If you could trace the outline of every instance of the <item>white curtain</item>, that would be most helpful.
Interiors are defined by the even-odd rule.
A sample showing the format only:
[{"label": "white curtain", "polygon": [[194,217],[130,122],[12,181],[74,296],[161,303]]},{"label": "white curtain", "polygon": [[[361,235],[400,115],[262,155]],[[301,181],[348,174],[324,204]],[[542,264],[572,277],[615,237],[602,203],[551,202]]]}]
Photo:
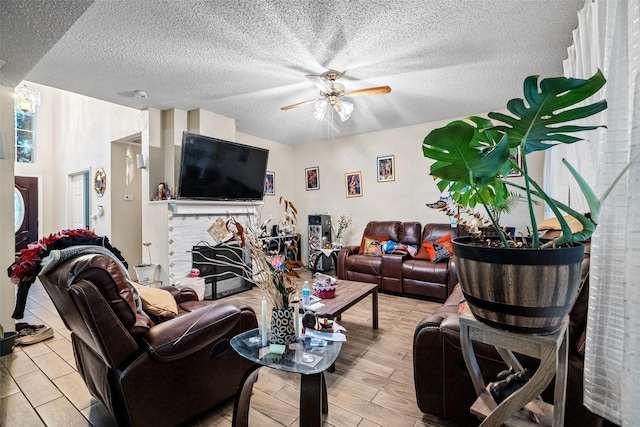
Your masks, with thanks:
[{"label": "white curtain", "polygon": [[[585,212],[589,210],[586,202],[578,185],[562,162],[564,158],[581,173],[592,188],[595,188],[596,171],[595,167],[598,150],[598,144],[601,134],[596,131],[592,131],[576,135],[586,140],[571,145],[559,144],[547,152],[545,159],[545,191],[552,197],[570,206],[579,212]],[[604,43],[600,36],[601,32],[602,13],[598,13],[603,3],[597,5],[590,0],[587,0],[584,8],[578,12],[578,26],[573,32],[573,45],[568,48],[568,57],[563,63],[565,77],[588,78],[594,75],[598,69],[603,70],[603,57]],[[604,122],[603,114],[576,123],[588,125],[599,124]],[[602,90],[581,104],[585,105],[591,104],[605,98]],[[554,217],[548,206],[545,213],[545,217]]]},{"label": "white curtain", "polygon": [[624,166],[631,161],[631,167],[604,204],[597,229],[592,239],[590,293],[585,362],[584,403],[590,410],[624,427],[640,426],[640,405],[636,402],[640,393],[640,125],[640,0],[590,0],[579,14],[579,26],[574,35],[575,44],[569,51],[569,58],[565,64],[565,75],[575,77],[588,77],[598,68],[602,69],[607,80],[603,93],[609,108],[602,113],[603,121],[609,128],[599,133],[596,144],[591,136],[587,149],[582,141],[560,153],[554,148],[547,153],[545,176],[550,179],[548,189],[562,200],[561,195],[571,195],[571,204],[582,203],[573,198],[575,190],[559,184],[556,172],[560,159],[565,156],[589,177],[589,183],[595,183],[596,194],[601,195]]}]

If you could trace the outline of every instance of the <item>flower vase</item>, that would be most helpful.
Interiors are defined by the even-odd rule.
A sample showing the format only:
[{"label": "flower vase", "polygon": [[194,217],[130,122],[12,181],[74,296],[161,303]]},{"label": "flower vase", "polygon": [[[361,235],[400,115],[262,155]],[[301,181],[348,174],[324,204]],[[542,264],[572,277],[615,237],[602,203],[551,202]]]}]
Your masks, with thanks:
[{"label": "flower vase", "polygon": [[271,323],[271,333],[269,339],[269,343],[276,344],[287,345],[295,342],[296,338],[294,322],[294,311],[293,307],[289,307],[285,308],[275,308],[272,310]]},{"label": "flower vase", "polygon": [[341,237],[335,237],[333,242],[332,243],[332,248],[335,249],[341,249],[343,246],[343,238]]}]

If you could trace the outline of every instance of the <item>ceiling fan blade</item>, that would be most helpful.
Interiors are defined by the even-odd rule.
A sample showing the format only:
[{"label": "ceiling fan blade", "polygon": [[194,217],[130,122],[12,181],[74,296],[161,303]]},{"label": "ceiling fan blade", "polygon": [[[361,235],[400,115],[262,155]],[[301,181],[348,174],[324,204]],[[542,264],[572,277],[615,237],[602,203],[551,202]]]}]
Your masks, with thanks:
[{"label": "ceiling fan blade", "polygon": [[388,86],[382,86],[378,87],[375,87],[355,90],[346,93],[349,97],[358,96],[373,95],[390,93],[392,89]]},{"label": "ceiling fan blade", "polygon": [[323,77],[315,75],[306,75],[307,78],[322,92],[329,92],[330,90],[329,85],[328,87],[327,83]]},{"label": "ceiling fan blade", "polygon": [[313,100],[309,100],[298,103],[283,107],[281,107],[281,110],[288,110],[304,105],[311,103],[315,101],[315,99]]}]

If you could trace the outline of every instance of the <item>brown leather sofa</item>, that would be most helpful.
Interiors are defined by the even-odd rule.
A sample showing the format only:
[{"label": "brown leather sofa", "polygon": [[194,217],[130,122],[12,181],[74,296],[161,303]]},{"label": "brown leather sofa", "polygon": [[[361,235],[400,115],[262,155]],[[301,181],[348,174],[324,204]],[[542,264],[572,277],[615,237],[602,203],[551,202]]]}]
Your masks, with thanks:
[{"label": "brown leather sofa", "polygon": [[[373,256],[366,254],[359,254],[360,246],[346,246],[338,253],[337,274],[339,279],[358,281],[378,284],[380,290],[399,294],[423,297],[443,301],[448,297],[457,281],[457,277],[451,267],[452,260],[435,263],[424,259],[414,259],[405,251],[397,251],[379,256]],[[373,221],[368,223],[363,232],[363,237],[376,237],[409,245],[420,245],[424,242],[432,242],[448,234],[455,238],[457,230],[448,224],[426,224],[423,229],[420,222],[382,221]]]},{"label": "brown leather sofa", "polygon": [[178,304],[178,317],[158,323],[137,312],[132,291],[121,268],[111,256],[96,254],[85,254],[66,260],[50,271],[39,276],[66,326],[70,331],[77,368],[92,395],[104,404],[120,426],[176,426],[234,396],[242,377],[251,364],[236,353],[230,346],[229,341],[236,334],[257,327],[256,315],[250,307],[223,302],[208,305],[199,301],[193,289],[168,288]]},{"label": "brown leather sofa", "polygon": [[[473,426],[479,424],[478,419],[468,411],[476,398],[473,384],[465,364],[460,346],[458,306],[464,299],[460,286],[456,285],[452,293],[436,312],[420,321],[415,330],[413,347],[414,377],[417,402],[421,411],[456,423],[462,426]],[[585,408],[582,403],[583,369],[583,349],[586,324],[589,286],[588,282],[589,260],[589,243],[585,248],[585,260],[583,264],[582,287],[575,304],[570,314],[569,339],[569,362],[566,403],[565,426],[598,427],[611,425]],[[507,368],[493,347],[475,342],[474,350],[486,384],[495,380],[497,373]],[[537,366],[537,360],[520,356],[519,359],[525,367],[533,368]],[[542,395],[545,401],[553,403],[553,381]]]}]

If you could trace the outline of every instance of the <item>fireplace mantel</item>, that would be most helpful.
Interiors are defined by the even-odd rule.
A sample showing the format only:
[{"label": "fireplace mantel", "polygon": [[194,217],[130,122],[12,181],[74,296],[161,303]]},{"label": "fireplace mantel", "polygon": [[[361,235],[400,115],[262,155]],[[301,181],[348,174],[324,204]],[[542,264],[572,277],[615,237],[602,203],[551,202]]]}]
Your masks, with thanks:
[{"label": "fireplace mantel", "polygon": [[169,211],[175,215],[224,215],[228,214],[232,215],[243,214],[254,214],[258,208],[265,203],[262,201],[211,201],[189,200],[167,200]]}]

